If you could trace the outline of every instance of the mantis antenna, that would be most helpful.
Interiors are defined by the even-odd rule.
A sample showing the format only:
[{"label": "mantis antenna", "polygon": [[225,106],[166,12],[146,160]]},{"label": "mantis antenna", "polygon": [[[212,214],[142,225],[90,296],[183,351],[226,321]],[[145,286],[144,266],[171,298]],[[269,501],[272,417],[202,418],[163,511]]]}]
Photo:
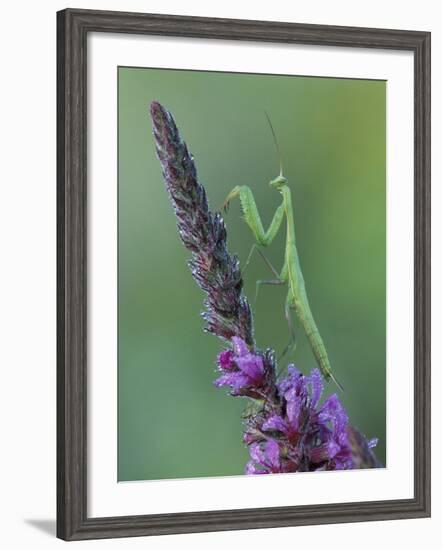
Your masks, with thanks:
[{"label": "mantis antenna", "polygon": [[279,161],[280,173],[279,175],[281,176],[283,175],[282,158],[282,157],[279,145],[273,126],[270,118],[267,112],[268,111],[264,111],[272,134],[275,146]]}]

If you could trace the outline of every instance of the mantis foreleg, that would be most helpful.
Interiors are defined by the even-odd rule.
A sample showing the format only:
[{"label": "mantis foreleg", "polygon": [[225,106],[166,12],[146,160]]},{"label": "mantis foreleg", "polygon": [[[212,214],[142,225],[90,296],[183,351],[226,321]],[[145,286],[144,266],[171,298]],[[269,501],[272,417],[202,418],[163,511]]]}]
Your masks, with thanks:
[{"label": "mantis foreleg", "polygon": [[265,231],[260,217],[252,191],[249,186],[236,186],[228,195],[223,205],[224,209],[228,208],[230,202],[239,195],[244,218],[244,220],[250,228],[258,244],[264,246],[268,246],[274,239],[281,225],[284,215],[284,202],[276,210],[273,218],[267,231]]}]

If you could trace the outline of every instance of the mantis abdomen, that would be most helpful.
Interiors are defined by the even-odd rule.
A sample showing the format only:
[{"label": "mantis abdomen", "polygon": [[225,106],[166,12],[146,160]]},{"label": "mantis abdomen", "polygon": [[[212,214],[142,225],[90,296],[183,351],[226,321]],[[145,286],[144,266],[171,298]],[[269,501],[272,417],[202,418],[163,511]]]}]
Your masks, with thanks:
[{"label": "mantis abdomen", "polygon": [[294,296],[291,291],[292,296],[291,305],[295,311],[298,318],[305,332],[313,353],[324,376],[327,378],[331,378],[331,367],[324,343],[318,329],[312,314],[305,292],[300,296]]},{"label": "mantis abdomen", "polygon": [[305,284],[296,247],[294,243],[294,235],[289,234],[287,240],[286,255],[287,275],[289,286],[289,291],[287,297],[287,303],[288,307],[294,309],[297,316],[304,330],[315,358],[322,373],[326,379],[331,378],[342,390],[342,387],[332,374],[331,366],[325,346],[313,316],[305,289]]}]

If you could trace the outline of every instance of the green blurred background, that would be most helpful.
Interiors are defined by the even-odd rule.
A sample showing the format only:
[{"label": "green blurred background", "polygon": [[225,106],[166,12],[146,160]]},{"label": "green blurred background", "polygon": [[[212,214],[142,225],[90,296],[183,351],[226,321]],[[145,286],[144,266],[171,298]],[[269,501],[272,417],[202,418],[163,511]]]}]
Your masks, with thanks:
[{"label": "green blurred background", "polygon": [[[386,305],[386,82],[379,81],[130,68],[118,68],[119,173],[119,353],[118,480],[134,480],[242,474],[248,455],[241,441],[244,400],[230,397],[213,386],[216,356],[222,345],[216,338],[203,332],[201,315],[203,295],[194,282],[186,264],[189,255],[181,244],[155,152],[148,109],[151,101],[156,99],[171,111],[195,159],[200,179],[205,185],[212,209],[218,209],[231,187],[245,183],[252,188],[266,228],[281,198],[267,183],[278,174],[278,162],[264,110],[269,113],[281,146],[285,174],[292,188],[298,249],[311,306],[336,374],[346,390],[341,396],[353,424],[369,437],[379,436],[378,456],[385,465]],[[255,315],[256,340],[261,348],[269,346],[281,351],[289,338],[283,311],[286,289],[277,287],[262,287]],[[235,202],[226,217],[229,247],[244,262],[254,240],[240,216],[239,204]],[[298,345],[291,358],[304,373],[316,365],[301,328],[297,327]],[[268,277],[268,269],[258,255],[251,261],[246,279],[246,292],[253,301],[255,280]],[[266,253],[278,270],[282,267],[285,230],[281,232]],[[326,384],[326,394],[337,391],[333,384]]]}]

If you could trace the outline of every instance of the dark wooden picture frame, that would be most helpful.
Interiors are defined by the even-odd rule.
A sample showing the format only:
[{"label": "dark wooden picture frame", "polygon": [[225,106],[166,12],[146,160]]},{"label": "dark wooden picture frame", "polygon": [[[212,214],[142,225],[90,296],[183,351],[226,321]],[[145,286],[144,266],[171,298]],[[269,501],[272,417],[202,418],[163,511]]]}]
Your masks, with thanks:
[{"label": "dark wooden picture frame", "polygon": [[[57,15],[57,349],[57,537],[69,540],[198,532],[426,517],[430,516],[430,32],[341,27],[287,23],[66,9]],[[338,46],[412,51],[414,56],[414,192],[415,196],[414,271],[414,331],[415,337],[414,376],[415,390],[414,413],[414,497],[410,499],[321,505],[313,505],[114,517],[87,518],[87,189],[87,135],[86,118],[87,96],[87,38],[89,32],[103,32]]]}]

